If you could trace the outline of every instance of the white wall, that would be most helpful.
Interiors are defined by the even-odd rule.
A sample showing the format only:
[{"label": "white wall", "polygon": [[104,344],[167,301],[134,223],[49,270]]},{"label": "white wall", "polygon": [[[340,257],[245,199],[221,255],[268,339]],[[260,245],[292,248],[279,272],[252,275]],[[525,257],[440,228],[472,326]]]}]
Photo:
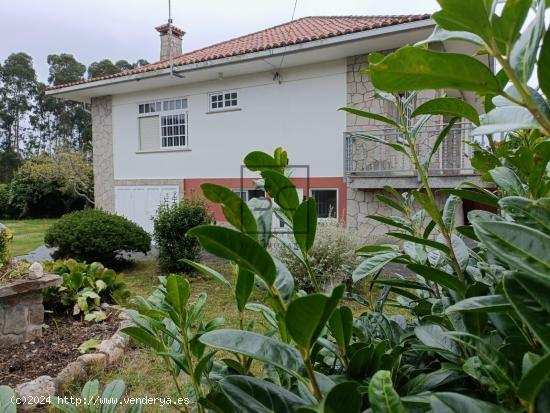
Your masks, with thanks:
[{"label": "white wall", "polygon": [[[271,153],[275,147],[281,146],[287,150],[292,164],[309,164],[311,177],[342,176],[343,148],[342,135],[345,130],[345,115],[336,109],[346,105],[346,66],[345,59],[313,65],[286,69],[282,72],[283,82],[279,84],[273,81],[272,71],[258,74],[174,87],[167,89],[113,96],[114,179],[161,179],[239,177],[242,158],[251,150],[263,150]],[[189,152],[138,153],[138,128],[137,103],[153,99],[160,99],[179,96],[188,98],[189,134]],[[207,93],[226,89],[238,89],[240,111],[208,114]]]}]

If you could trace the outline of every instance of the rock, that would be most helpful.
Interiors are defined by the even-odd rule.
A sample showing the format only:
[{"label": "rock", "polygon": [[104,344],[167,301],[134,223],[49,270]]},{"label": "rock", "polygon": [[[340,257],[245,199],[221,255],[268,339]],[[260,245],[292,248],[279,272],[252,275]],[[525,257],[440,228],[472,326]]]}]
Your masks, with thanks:
[{"label": "rock", "polygon": [[90,354],[85,354],[78,357],[77,360],[87,366],[101,368],[99,369],[106,367],[107,363],[107,355],[103,353],[88,353]]},{"label": "rock", "polygon": [[98,351],[106,354],[107,356],[108,364],[112,364],[116,362],[124,353],[124,349],[119,340],[115,340],[107,339],[108,340],[103,340],[98,348]]},{"label": "rock", "polygon": [[79,381],[83,381],[86,377],[86,371],[83,364],[78,361],[70,363],[63,369],[59,372],[56,378],[56,381],[58,392],[62,392],[66,387],[74,382]]},{"label": "rock", "polygon": [[43,277],[44,273],[43,266],[38,262],[34,262],[29,268],[29,273],[28,277],[31,279],[38,279]]},{"label": "rock", "polygon": [[[49,376],[41,376],[32,381],[20,384],[15,387],[16,394],[21,398],[27,398],[28,400],[45,399],[50,396],[54,396],[56,392],[56,384],[54,379]],[[26,412],[33,411],[37,408],[37,404],[20,404],[18,407],[18,411]]]}]

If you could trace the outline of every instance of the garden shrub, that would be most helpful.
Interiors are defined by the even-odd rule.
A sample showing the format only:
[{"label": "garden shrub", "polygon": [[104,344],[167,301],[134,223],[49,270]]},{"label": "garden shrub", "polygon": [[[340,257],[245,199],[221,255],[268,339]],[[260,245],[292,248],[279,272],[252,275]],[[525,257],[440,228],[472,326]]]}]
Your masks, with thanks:
[{"label": "garden shrub", "polygon": [[132,252],[141,252],[146,253],[150,250],[151,238],[148,233],[139,226],[126,218],[97,209],[87,209],[66,214],[62,217],[48,229],[45,235],[45,244],[59,248],[55,254],[55,258],[73,258],[80,261],[94,262],[95,261],[110,264],[121,258],[119,253],[123,251]]},{"label": "garden shrub", "polygon": [[18,218],[29,217],[58,217],[70,211],[81,209],[88,205],[93,204],[93,177],[91,161],[79,153],[68,151],[63,151],[54,155],[44,154],[34,156],[25,161],[13,178],[10,184],[9,208],[10,214]]},{"label": "garden shrub", "polygon": [[0,268],[7,264],[11,256],[8,245],[12,238],[12,234],[7,227],[0,223]]},{"label": "garden shrub", "polygon": [[44,299],[46,307],[54,310],[70,308],[73,316],[83,314],[86,321],[102,321],[107,317],[101,307],[101,303],[118,303],[129,297],[130,293],[125,284],[122,274],[117,274],[114,270],[105,268],[101,263],[95,262],[88,264],[70,259],[63,261],[58,261],[45,265],[48,271],[62,276],[63,282],[61,286],[48,288],[44,292]]},{"label": "garden shrub", "polygon": [[[352,273],[360,260],[355,251],[362,245],[362,239],[356,230],[346,228],[345,223],[339,223],[335,218],[318,223],[317,234],[313,246],[308,253],[311,259],[311,267],[320,286],[324,290],[330,290],[332,285],[350,282]],[[294,276],[296,288],[311,292],[314,288],[309,279],[307,269],[302,261],[289,249],[279,243],[274,243],[274,254],[282,261]]]},{"label": "garden shrub", "polygon": [[9,186],[6,184],[0,184],[0,218],[5,218],[8,216],[9,194]]},{"label": "garden shrub", "polygon": [[184,272],[190,269],[188,265],[179,261],[185,258],[193,261],[198,259],[201,249],[198,241],[194,238],[186,235],[187,231],[196,226],[212,222],[212,217],[208,210],[204,201],[196,196],[189,199],[185,198],[177,202],[165,202],[160,205],[153,219],[154,228],[153,237],[159,253],[159,263],[160,267],[163,272]]}]

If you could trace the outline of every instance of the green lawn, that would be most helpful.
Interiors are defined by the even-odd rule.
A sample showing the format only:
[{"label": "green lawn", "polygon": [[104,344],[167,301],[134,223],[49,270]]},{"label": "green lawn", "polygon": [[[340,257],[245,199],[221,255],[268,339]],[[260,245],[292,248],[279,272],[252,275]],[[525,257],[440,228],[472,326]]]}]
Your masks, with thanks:
[{"label": "green lawn", "polygon": [[10,244],[10,249],[13,256],[16,256],[26,254],[32,251],[44,243],[44,236],[45,232],[57,219],[31,219],[29,220],[6,220],[1,222],[9,228],[14,235],[14,238]]}]

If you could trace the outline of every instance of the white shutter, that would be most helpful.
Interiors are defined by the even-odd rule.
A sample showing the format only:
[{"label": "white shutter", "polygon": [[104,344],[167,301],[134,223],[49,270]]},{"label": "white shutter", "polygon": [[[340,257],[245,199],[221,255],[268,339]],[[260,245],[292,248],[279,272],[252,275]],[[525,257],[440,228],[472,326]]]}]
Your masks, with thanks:
[{"label": "white shutter", "polygon": [[159,120],[159,116],[149,116],[145,117],[139,117],[139,126],[140,150],[143,151],[157,150],[160,149],[160,137]]}]

